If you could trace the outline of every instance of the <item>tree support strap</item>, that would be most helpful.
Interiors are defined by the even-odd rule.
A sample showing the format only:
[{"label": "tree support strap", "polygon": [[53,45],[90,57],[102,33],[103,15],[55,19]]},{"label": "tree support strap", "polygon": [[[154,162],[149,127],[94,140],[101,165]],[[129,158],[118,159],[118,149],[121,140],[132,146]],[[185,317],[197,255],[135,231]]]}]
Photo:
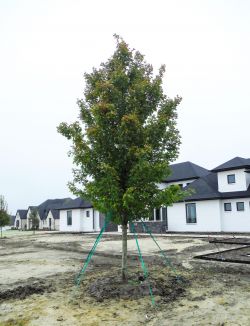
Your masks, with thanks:
[{"label": "tree support strap", "polygon": [[96,239],[94,244],[87,257],[82,268],[77,276],[75,280],[76,285],[79,286],[84,274],[91,259],[95,251],[97,246],[101,239],[104,231],[105,231],[106,227],[110,220],[112,216],[112,213],[110,212],[106,215],[105,219],[104,224]]},{"label": "tree support strap", "polygon": [[146,231],[150,236],[155,243],[159,249],[160,251],[161,256],[162,254],[165,263],[171,268],[175,275],[178,282],[182,282],[181,278],[178,274],[170,259],[169,259],[161,248],[160,246],[153,235],[150,229],[142,219],[141,221],[142,223],[144,228],[144,232],[146,229]]},{"label": "tree support strap", "polygon": [[[141,265],[145,279],[149,278],[148,277],[148,271],[142,256],[138,240],[137,232],[136,234],[134,223],[132,222],[130,223],[132,232],[133,232],[137,247],[138,252]],[[155,303],[155,300],[153,295],[151,286],[149,282],[148,283],[149,291],[151,299],[152,304],[154,307]]]}]

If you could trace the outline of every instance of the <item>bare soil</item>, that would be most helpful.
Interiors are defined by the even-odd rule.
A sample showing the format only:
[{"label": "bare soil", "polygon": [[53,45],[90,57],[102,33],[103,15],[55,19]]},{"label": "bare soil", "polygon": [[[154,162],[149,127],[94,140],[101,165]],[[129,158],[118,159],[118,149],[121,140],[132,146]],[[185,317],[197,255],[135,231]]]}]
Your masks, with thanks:
[{"label": "bare soil", "polygon": [[203,255],[197,256],[195,258],[210,260],[214,260],[218,261],[227,262],[239,263],[250,264],[250,247],[248,244],[247,246],[243,246],[240,248],[226,250]]},{"label": "bare soil", "polygon": [[[173,267],[167,266],[162,259],[158,249],[148,236],[140,236],[139,241],[150,276],[145,278],[141,269],[137,254],[135,241],[131,237],[128,242],[129,254],[129,280],[127,284],[120,282],[121,236],[117,234],[104,236],[79,286],[75,286],[75,279],[97,235],[42,233],[33,235],[21,232],[17,235],[0,240],[0,326],[20,325],[48,326],[59,325],[140,325],[144,324],[153,325],[250,325],[250,265],[192,259],[194,256],[218,251],[218,245],[220,250],[241,247],[233,244],[210,244],[207,239],[187,236],[162,236],[156,237],[161,247],[171,260]],[[153,306],[149,293],[149,284],[153,293],[155,304]]]}]

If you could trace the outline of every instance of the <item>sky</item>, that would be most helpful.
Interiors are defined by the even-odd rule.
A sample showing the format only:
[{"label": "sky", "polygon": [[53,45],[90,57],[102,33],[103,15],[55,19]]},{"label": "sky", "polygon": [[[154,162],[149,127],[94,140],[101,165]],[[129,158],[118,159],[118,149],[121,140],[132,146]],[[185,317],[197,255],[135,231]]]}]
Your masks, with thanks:
[{"label": "sky", "polygon": [[178,109],[178,126],[182,139],[179,158],[176,162],[190,161],[210,169],[236,156],[250,158],[250,99],[249,95],[250,75],[250,2],[246,0],[153,0],[122,1],[114,0],[0,0],[0,178],[0,194],[5,196],[11,214],[15,214],[17,209],[24,209],[31,205],[37,205],[49,198],[75,197],[67,189],[67,182],[72,180],[72,159],[67,156],[71,144],[57,132],[56,128],[61,121],[72,122],[78,118],[79,111],[76,102],[78,98],[83,98],[84,84],[83,73],[91,71],[92,67],[97,67],[111,56],[115,49],[114,33],[119,34],[129,45],[144,54],[147,62],[151,63],[156,71],[162,63],[166,65],[166,74],[164,80],[164,91],[170,97],[180,95],[183,99]]}]

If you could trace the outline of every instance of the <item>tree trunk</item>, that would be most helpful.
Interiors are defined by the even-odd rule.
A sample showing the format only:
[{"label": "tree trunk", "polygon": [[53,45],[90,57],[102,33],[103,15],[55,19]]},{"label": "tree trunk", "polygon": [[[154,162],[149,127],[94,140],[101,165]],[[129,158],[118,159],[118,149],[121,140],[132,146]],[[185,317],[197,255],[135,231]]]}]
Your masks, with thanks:
[{"label": "tree trunk", "polygon": [[122,226],[122,281],[125,282],[127,281],[127,224],[123,225]]}]

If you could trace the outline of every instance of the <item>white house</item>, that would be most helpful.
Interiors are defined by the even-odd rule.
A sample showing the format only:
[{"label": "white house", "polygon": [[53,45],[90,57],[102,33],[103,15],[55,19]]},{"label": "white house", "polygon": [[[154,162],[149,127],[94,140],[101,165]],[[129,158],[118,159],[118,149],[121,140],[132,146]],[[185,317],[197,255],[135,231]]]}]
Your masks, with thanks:
[{"label": "white house", "polygon": [[235,157],[235,158],[215,168],[209,172],[203,168],[199,169],[201,176],[195,177],[192,181],[190,171],[195,165],[189,162],[172,165],[173,174],[166,180],[166,186],[174,183],[183,184],[185,190],[191,189],[194,191],[192,195],[186,197],[184,201],[175,203],[171,206],[166,208],[165,217],[162,213],[162,208],[158,210],[155,219],[159,219],[164,223],[168,231],[181,232],[250,232],[250,159]]},{"label": "white house", "polygon": [[48,228],[50,230],[54,230],[59,231],[59,227],[60,223],[59,218],[60,218],[59,211],[58,209],[49,209],[49,210],[44,220],[43,219],[44,225],[44,227]]},{"label": "white house", "polygon": [[63,205],[72,200],[71,198],[64,198],[60,199],[49,199],[44,202],[38,206],[38,210],[40,218],[40,223],[39,227],[40,229],[49,230],[59,230],[59,218],[60,218],[59,214],[59,210]]},{"label": "white house", "polygon": [[27,229],[27,214],[28,210],[27,210],[19,209],[21,210],[17,210],[14,223],[14,227],[18,229],[25,230]]},{"label": "white house", "polygon": [[[98,211],[94,209],[92,204],[90,202],[86,201],[81,198],[77,198],[72,200],[64,205],[59,209],[60,215],[60,223],[59,230],[63,232],[91,232],[100,231],[103,225],[104,221],[104,215]],[[117,231],[118,227],[110,222],[105,231]]]}]

